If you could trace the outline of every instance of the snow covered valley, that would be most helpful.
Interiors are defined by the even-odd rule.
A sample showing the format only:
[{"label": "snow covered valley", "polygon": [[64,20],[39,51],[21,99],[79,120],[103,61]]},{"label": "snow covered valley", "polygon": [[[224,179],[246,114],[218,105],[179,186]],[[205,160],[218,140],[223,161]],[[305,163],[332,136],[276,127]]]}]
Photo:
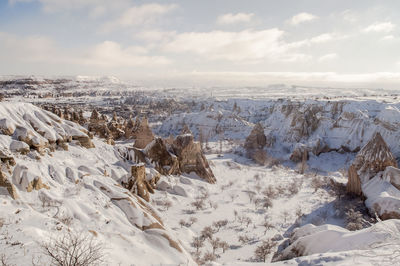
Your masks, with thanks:
[{"label": "snow covered valley", "polygon": [[[400,171],[397,164],[400,157],[400,103],[392,90],[375,97],[377,91],[368,92],[355,90],[355,95],[345,98],[332,89],[328,90],[330,98],[322,99],[320,94],[301,100],[301,90],[291,99],[274,96],[250,100],[235,90],[223,89],[213,98],[179,90],[145,90],[105,80],[85,81],[70,80],[61,82],[66,88],[60,89],[58,81],[35,81],[29,90],[18,82],[8,81],[3,85],[4,99],[0,104],[0,205],[0,262],[4,265],[65,265],[55,259],[75,245],[77,258],[86,258],[86,265],[248,265],[258,264],[293,265],[395,265],[399,263],[400,231]],[[280,91],[273,87],[270,95]]]}]

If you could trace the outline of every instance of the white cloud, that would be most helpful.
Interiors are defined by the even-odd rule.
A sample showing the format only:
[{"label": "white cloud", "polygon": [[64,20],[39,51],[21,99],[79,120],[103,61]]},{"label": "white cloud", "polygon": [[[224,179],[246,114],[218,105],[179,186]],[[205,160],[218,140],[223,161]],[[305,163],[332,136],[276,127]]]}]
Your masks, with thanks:
[{"label": "white cloud", "polygon": [[387,35],[385,36],[380,40],[385,41],[391,41],[395,39],[396,38],[392,35]]},{"label": "white cloud", "polygon": [[106,32],[119,28],[124,28],[132,26],[139,26],[148,25],[154,23],[157,19],[166,14],[177,8],[177,5],[173,4],[164,5],[160,4],[152,3],[154,4],[144,4],[140,6],[136,6],[128,8],[127,10],[123,12],[121,16],[114,20],[108,22],[103,26],[103,30]]},{"label": "white cloud", "polygon": [[143,40],[149,42],[161,42],[170,40],[176,36],[177,35],[176,31],[163,31],[155,29],[150,29],[152,30],[144,30],[137,33],[134,37],[137,39]]},{"label": "white cloud", "polygon": [[265,59],[276,61],[295,61],[307,59],[307,55],[293,53],[289,51],[290,47],[282,41],[283,31],[275,28],[271,29],[258,31],[250,30],[246,30],[238,32],[219,31],[203,32],[191,32],[179,34],[171,41],[164,46],[165,51],[177,53],[187,52],[196,54],[207,60],[214,60],[218,59],[232,61],[255,61]]},{"label": "white cloud", "polygon": [[378,22],[374,23],[365,28],[363,31],[367,33],[372,32],[378,32],[387,33],[391,32],[395,29],[396,25],[390,22]]},{"label": "white cloud", "polygon": [[321,34],[311,38],[293,42],[292,43],[288,43],[288,46],[292,48],[298,48],[310,46],[318,44],[328,43],[329,42],[343,39],[348,37],[347,35],[343,35],[336,33],[325,33]]},{"label": "white cloud", "polygon": [[330,54],[326,54],[320,57],[319,57],[318,61],[322,62],[329,61],[336,59],[339,56],[335,53],[328,53]]},{"label": "white cloud", "polygon": [[[311,86],[351,88],[358,88],[363,87],[374,88],[384,86],[388,88],[392,87],[397,89],[400,84],[400,73],[386,72],[375,72],[360,74],[347,74],[332,72],[223,72],[210,72],[194,71],[190,72],[167,72],[161,76],[150,76],[148,83],[153,84],[158,81],[160,85],[170,84],[172,86],[178,86],[175,84],[183,84],[186,86],[232,86],[236,87],[243,86],[260,86],[264,87],[268,84],[293,84],[305,86]],[[341,92],[345,95],[348,91]],[[324,94],[323,90],[319,93]]]},{"label": "white cloud", "polygon": [[149,55],[149,51],[146,47],[136,46],[123,47],[119,44],[111,41],[106,41],[90,47],[76,51],[68,50],[58,47],[52,39],[42,36],[37,36],[21,37],[6,33],[0,33],[0,61],[13,61],[25,62],[66,64],[78,66],[87,65],[98,67],[116,68],[121,67],[152,67],[169,64],[170,62],[166,57]]},{"label": "white cloud", "polygon": [[165,65],[171,63],[168,59],[162,56],[149,56],[146,48],[138,46],[133,46],[125,48],[121,47],[121,45],[115,42],[110,41],[106,41],[95,46],[92,51],[90,51],[87,57],[82,61],[86,64],[98,66],[103,67],[124,67],[147,66],[152,66]]},{"label": "white cloud", "polygon": [[242,23],[247,23],[251,22],[254,17],[254,14],[252,13],[235,13],[237,14],[227,13],[229,14],[220,15],[217,19],[217,24],[222,25],[228,25]]},{"label": "white cloud", "polygon": [[318,17],[314,15],[309,13],[303,12],[304,13],[300,13],[292,17],[289,21],[290,24],[294,25],[298,25],[302,23],[309,22],[317,19]]}]

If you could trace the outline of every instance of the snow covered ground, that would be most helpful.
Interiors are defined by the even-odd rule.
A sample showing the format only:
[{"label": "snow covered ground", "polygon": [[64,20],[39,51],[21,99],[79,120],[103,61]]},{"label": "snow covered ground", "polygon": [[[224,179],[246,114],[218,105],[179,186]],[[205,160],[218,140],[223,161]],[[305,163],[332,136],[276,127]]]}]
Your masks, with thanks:
[{"label": "snow covered ground", "polygon": [[[265,261],[270,262],[277,251],[281,254],[289,244],[306,250],[301,257],[275,263],[279,265],[393,265],[398,261],[399,221],[386,221],[372,226],[372,220],[363,220],[363,230],[351,232],[346,229],[348,208],[358,208],[365,219],[368,215],[362,203],[343,198],[329,180],[334,180],[341,186],[347,182],[346,171],[354,158],[358,148],[366,143],[375,131],[379,131],[398,158],[400,153],[398,144],[400,123],[399,91],[394,90],[311,88],[281,85],[268,86],[264,88],[219,88],[206,95],[196,88],[146,88],[121,82],[113,78],[77,77],[62,83],[65,88],[61,90],[44,78],[34,79],[32,96],[18,84],[9,85],[6,92],[13,96],[0,103],[0,127],[16,129],[19,124],[32,131],[34,144],[40,145],[63,139],[63,134],[87,136],[84,128],[67,121],[62,121],[36,107],[16,102],[68,104],[84,107],[89,104],[110,110],[123,104],[126,99],[138,97],[140,107],[175,98],[182,109],[150,113],[155,133],[165,137],[178,134],[184,125],[188,125],[197,138],[203,135],[208,159],[217,180],[217,184],[208,184],[195,175],[162,176],[149,204],[120,186],[119,180],[129,174],[131,162],[123,159],[118,152],[119,148],[129,147],[133,143],[121,141],[112,146],[97,138],[93,139],[94,148],[83,148],[77,140],[68,141],[68,150],[45,148],[42,155],[32,150],[23,155],[18,150],[27,146],[17,141],[17,135],[0,135],[0,146],[9,150],[17,163],[11,169],[20,169],[19,174],[30,182],[38,177],[50,189],[43,188],[29,192],[22,186],[17,186],[18,200],[11,199],[4,190],[0,190],[0,202],[2,206],[0,214],[0,254],[5,253],[11,265],[32,265],[32,258],[44,264],[48,263],[38,244],[69,231],[91,236],[105,247],[106,265],[152,265],[156,264],[193,265],[197,262],[208,262],[217,265],[250,265],[262,263],[262,259],[255,256],[255,250],[266,241],[272,240],[272,248]],[[267,136],[275,141],[265,150],[277,159],[273,165],[260,166],[247,159],[241,146],[255,123],[261,123]],[[305,174],[300,173],[298,165],[288,159],[299,142],[311,150]],[[317,155],[311,151],[318,148],[317,142],[328,145],[330,150]],[[67,93],[61,97],[41,97],[41,94],[60,92]],[[9,168],[3,167],[2,171],[10,178]],[[195,241],[203,235],[203,241]],[[320,245],[320,239],[328,240]]]}]

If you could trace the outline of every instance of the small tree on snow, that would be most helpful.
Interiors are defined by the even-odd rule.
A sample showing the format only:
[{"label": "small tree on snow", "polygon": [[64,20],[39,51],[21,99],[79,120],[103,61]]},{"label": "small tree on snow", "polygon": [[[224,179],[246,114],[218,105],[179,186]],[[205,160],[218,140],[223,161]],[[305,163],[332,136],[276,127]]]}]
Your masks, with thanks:
[{"label": "small tree on snow", "polygon": [[267,240],[262,242],[262,244],[256,248],[255,253],[254,251],[255,258],[257,261],[266,262],[266,258],[272,251],[276,244],[276,243],[269,239]]},{"label": "small tree on snow", "polygon": [[204,246],[204,239],[201,237],[194,237],[192,243],[192,245],[195,249],[196,247],[196,252],[199,252],[199,249]]}]

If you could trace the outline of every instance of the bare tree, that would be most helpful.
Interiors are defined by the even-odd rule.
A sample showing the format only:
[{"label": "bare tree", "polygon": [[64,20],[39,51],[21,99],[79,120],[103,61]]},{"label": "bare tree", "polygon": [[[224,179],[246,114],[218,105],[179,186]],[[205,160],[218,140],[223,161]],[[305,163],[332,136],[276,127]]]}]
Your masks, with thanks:
[{"label": "bare tree", "polygon": [[284,210],[281,215],[282,215],[283,220],[284,218],[284,223],[288,222],[287,221],[287,219],[290,214],[287,210]]},{"label": "bare tree", "polygon": [[213,254],[215,255],[215,251],[220,247],[220,240],[218,237],[214,239],[211,239],[209,240],[213,250]]},{"label": "bare tree", "polygon": [[215,253],[214,255],[212,252],[211,252],[206,252],[203,257],[203,261],[205,262],[209,262],[217,260],[216,259]]},{"label": "bare tree", "polygon": [[267,221],[265,221],[262,225],[264,228],[264,235],[265,235],[267,231],[275,227],[270,223]]},{"label": "bare tree", "polygon": [[57,238],[51,238],[50,241],[40,244],[43,252],[46,256],[50,257],[52,265],[63,266],[81,266],[98,265],[103,263],[104,254],[102,249],[104,249],[102,244],[95,241],[92,236],[86,235],[71,232],[67,232],[61,236]]},{"label": "bare tree", "polygon": [[205,207],[205,203],[203,198],[198,198],[193,202],[190,204],[194,207],[195,207],[196,210],[203,210]]},{"label": "bare tree", "polygon": [[262,242],[262,244],[256,248],[255,253],[254,251],[255,258],[257,261],[266,262],[266,258],[272,251],[276,244],[276,243],[269,239],[267,240]]},{"label": "bare tree", "polygon": [[204,239],[201,237],[194,237],[192,243],[192,245],[195,249],[196,247],[196,252],[198,253],[200,248],[204,246]]},{"label": "bare tree", "polygon": [[224,227],[228,224],[228,220],[226,218],[225,220],[221,220],[214,222],[213,221],[213,226],[214,226],[217,232],[223,227]]},{"label": "bare tree", "polygon": [[205,226],[201,232],[201,237],[204,239],[212,239],[214,232],[214,231],[211,226],[206,226],[206,228]]},{"label": "bare tree", "polygon": [[229,244],[225,241],[221,241],[219,244],[219,247],[223,250],[223,254],[229,247]]}]

